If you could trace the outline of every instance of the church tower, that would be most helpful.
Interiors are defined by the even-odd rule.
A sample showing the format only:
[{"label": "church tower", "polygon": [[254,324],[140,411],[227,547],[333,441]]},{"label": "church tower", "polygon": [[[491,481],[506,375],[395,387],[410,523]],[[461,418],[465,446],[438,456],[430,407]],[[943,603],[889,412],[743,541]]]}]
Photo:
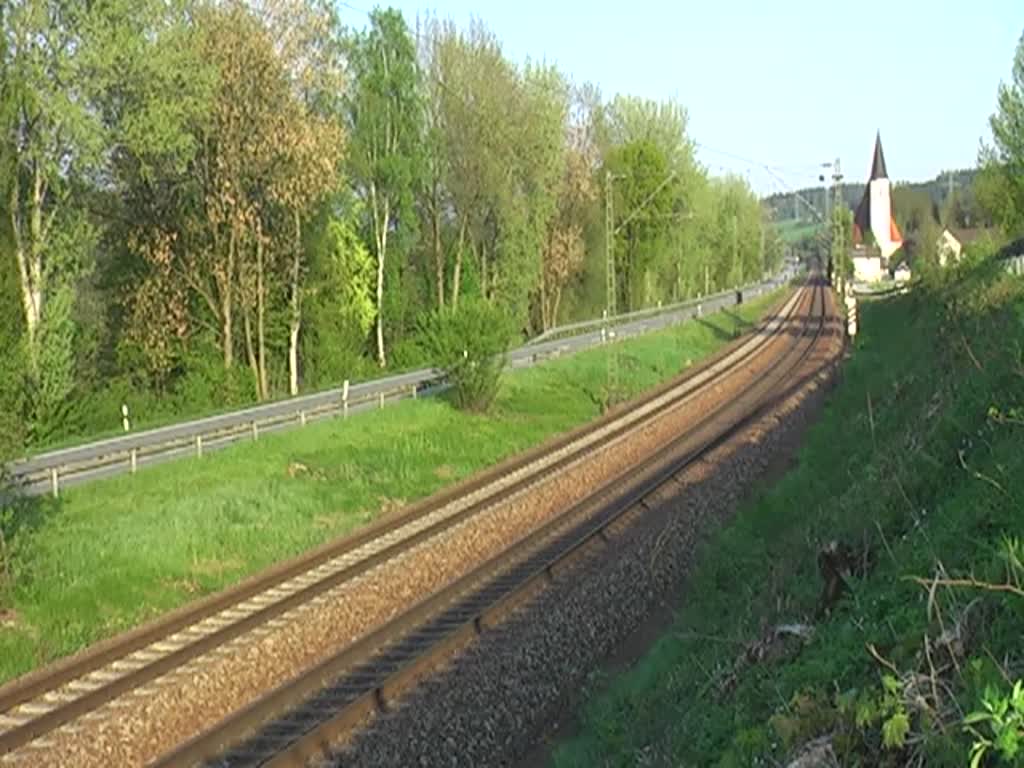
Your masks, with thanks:
[{"label": "church tower", "polygon": [[892,213],[891,186],[887,171],[879,133],[876,137],[876,141],[870,176],[861,201],[856,211],[854,221],[854,244],[863,243],[865,233],[870,232],[880,249],[883,260],[888,260],[902,245],[902,238]]}]

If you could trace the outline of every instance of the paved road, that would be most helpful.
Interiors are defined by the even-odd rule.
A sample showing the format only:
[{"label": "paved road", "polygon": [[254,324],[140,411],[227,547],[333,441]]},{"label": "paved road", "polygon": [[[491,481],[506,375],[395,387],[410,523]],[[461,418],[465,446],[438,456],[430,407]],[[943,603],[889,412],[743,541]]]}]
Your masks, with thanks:
[{"label": "paved road", "polygon": [[[350,385],[346,407],[341,388],[259,405],[227,413],[53,451],[14,463],[10,469],[27,494],[40,494],[184,457],[220,449],[241,440],[257,439],[260,434],[290,428],[321,419],[378,408],[386,402],[435,394],[445,388],[439,370],[427,368]],[[577,352],[603,343],[605,331],[598,320],[555,329],[538,340],[508,352],[508,365],[514,369],[531,366],[553,357]],[[617,317],[609,332],[613,339],[643,334],[736,305],[738,292],[730,291],[684,305]],[[773,289],[793,276],[789,271],[773,280],[743,289],[743,297],[748,299]],[[572,333],[562,338],[550,337]]]}]

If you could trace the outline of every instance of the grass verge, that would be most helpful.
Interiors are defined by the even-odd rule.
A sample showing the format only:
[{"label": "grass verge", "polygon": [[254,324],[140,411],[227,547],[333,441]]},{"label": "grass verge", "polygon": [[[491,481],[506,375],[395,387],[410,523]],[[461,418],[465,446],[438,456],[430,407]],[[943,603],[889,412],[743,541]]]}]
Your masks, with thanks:
[{"label": "grass verge", "polygon": [[606,356],[611,349],[619,351],[623,396],[635,395],[667,379],[716,350],[752,325],[781,295],[777,293],[754,300],[737,311],[725,311],[670,329],[506,375],[492,411],[485,415],[460,412],[441,399],[404,402],[379,412],[315,424],[194,459],[187,459],[68,490],[60,500],[34,499],[0,519],[7,544],[6,575],[0,582],[0,682],[9,679],[153,617],[194,598],[222,588],[258,570],[367,523],[381,511],[428,495],[437,489],[597,416],[606,397]]},{"label": "grass verge", "polygon": [[673,626],[633,669],[609,681],[593,681],[575,736],[555,750],[556,767],[634,765],[787,766],[816,753],[820,761],[798,764],[858,766],[965,765],[976,755],[979,765],[1021,765],[1024,758],[1024,694],[1013,695],[1013,683],[1024,676],[1024,449],[1024,282],[978,263],[915,286],[909,295],[861,304],[861,336],[820,421],[809,431],[795,470],[744,504],[733,523],[708,538]]}]

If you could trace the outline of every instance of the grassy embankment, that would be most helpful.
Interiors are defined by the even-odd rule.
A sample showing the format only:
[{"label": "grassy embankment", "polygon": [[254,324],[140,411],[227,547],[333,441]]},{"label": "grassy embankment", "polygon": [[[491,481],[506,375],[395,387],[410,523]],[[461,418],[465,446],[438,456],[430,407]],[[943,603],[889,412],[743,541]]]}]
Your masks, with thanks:
[{"label": "grassy embankment", "polygon": [[811,236],[821,227],[813,222],[799,221],[790,219],[777,222],[777,227],[782,240],[787,243],[793,244]]},{"label": "grassy embankment", "polygon": [[[485,416],[458,412],[440,398],[402,403],[383,411],[315,424],[195,459],[187,459],[66,491],[60,501],[40,500],[4,521],[9,552],[8,585],[0,591],[0,682],[115,633],[370,521],[380,510],[418,498],[598,415],[605,388],[607,346],[507,375],[492,412]],[[738,312],[722,312],[682,326],[614,345],[624,354],[620,367],[624,394],[636,394],[668,378],[725,344],[780,299],[776,293],[745,304]]]},{"label": "grassy embankment", "polygon": [[[980,266],[915,288],[911,294],[862,305],[862,334],[823,416],[806,438],[796,470],[743,506],[735,521],[708,540],[673,626],[634,668],[611,680],[595,680],[576,735],[555,751],[555,766],[785,766],[815,738],[826,737],[842,766],[967,766],[972,746],[992,740],[979,765],[1024,765],[1024,694],[1003,714],[1001,727],[982,717],[969,733],[962,720],[989,700],[997,712],[1012,700],[1012,682],[1024,677],[1024,313],[1024,282]],[[846,588],[836,603],[825,599],[819,557],[832,540],[844,556],[824,556],[822,563],[837,562]],[[807,643],[781,634],[772,630],[793,622],[814,627]],[[958,579],[977,584],[949,585]]]}]

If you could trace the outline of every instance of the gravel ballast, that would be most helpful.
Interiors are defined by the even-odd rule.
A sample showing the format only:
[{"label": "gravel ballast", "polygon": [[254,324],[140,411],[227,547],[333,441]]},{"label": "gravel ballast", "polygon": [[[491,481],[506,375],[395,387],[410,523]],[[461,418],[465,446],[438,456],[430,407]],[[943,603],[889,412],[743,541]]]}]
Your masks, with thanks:
[{"label": "gravel ballast", "polygon": [[469,766],[514,765],[562,713],[566,698],[582,684],[588,674],[624,640],[665,597],[683,589],[701,537],[730,518],[749,489],[783,456],[794,452],[803,431],[815,417],[834,378],[840,343],[837,336],[826,337],[804,367],[813,377],[729,441],[676,476],[678,481],[657,495],[650,513],[611,543],[606,552],[579,565],[497,629],[486,632],[452,664],[408,694],[394,711],[381,716],[343,748],[339,747],[329,764],[340,766]]}]

